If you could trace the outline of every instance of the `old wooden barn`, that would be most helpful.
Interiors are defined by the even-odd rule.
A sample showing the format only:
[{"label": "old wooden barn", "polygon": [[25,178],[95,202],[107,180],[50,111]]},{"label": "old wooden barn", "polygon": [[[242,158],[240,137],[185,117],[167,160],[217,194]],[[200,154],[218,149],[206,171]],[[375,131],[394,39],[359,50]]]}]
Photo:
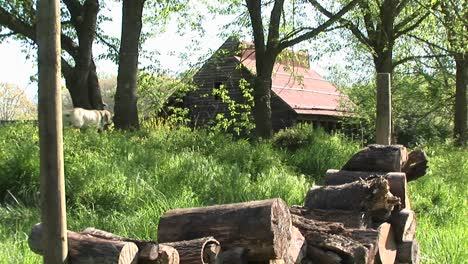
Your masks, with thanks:
[{"label": "old wooden barn", "polygon": [[[346,116],[346,112],[340,109],[340,102],[344,97],[333,84],[325,80],[317,73],[309,68],[309,59],[306,53],[289,53],[293,56],[283,56],[275,66],[272,81],[272,96],[271,100],[272,116],[272,123],[274,131],[291,126],[299,122],[308,122],[329,130],[340,129],[342,118]],[[255,53],[252,44],[241,42],[233,38],[229,38],[200,69],[194,76],[194,83],[198,89],[188,94],[184,100],[184,105],[190,109],[192,124],[196,126],[202,126],[215,119],[216,115],[220,113],[229,116],[228,106],[217,95],[213,95],[213,90],[222,87],[228,91],[230,98],[241,104],[244,100],[239,84],[242,78],[251,83],[255,74]]]}]

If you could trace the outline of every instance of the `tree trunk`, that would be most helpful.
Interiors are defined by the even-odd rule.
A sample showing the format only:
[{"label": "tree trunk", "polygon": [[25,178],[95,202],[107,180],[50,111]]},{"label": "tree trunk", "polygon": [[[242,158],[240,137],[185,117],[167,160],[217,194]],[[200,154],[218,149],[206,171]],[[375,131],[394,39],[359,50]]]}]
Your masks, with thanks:
[{"label": "tree trunk", "polygon": [[280,199],[270,199],[268,200],[196,208],[178,209],[169,211],[160,218],[158,229],[158,239],[160,243],[188,240],[208,236],[215,236],[220,243],[224,250],[228,250],[235,247],[242,247],[248,249],[248,257],[249,261],[262,261],[272,259],[281,259],[286,255],[289,244],[291,228],[291,220],[289,211],[285,202]]},{"label": "tree trunk", "polygon": [[428,167],[428,160],[427,156],[425,152],[419,149],[416,149],[409,153],[407,162],[405,164],[402,169],[403,173],[404,171],[406,175],[407,182],[418,179],[426,174],[426,171]]},{"label": "tree trunk", "polygon": [[253,113],[256,131],[256,135],[261,138],[271,138],[273,131],[272,131],[271,108],[271,92],[272,80],[271,74],[266,76],[256,76],[254,83],[254,102]]},{"label": "tree trunk", "polygon": [[397,256],[396,256],[398,263],[417,264],[421,263],[420,262],[419,244],[417,240],[413,240],[411,241],[404,241],[397,246]]},{"label": "tree trunk", "polygon": [[291,264],[299,264],[301,263],[303,258],[306,256],[307,244],[304,237],[301,233],[299,229],[293,226],[291,230],[291,238],[289,246],[286,257],[284,258],[287,260],[286,263]]},{"label": "tree trunk", "polygon": [[454,131],[454,135],[455,141],[458,146],[465,146],[468,134],[467,130],[468,110],[468,63],[467,59],[468,57],[468,53],[463,54],[459,54],[455,56],[456,68],[456,91],[455,96]]},{"label": "tree trunk", "polygon": [[394,264],[395,262],[397,252],[392,227],[389,223],[384,223],[379,226],[378,231],[378,254],[377,259],[378,259],[377,263],[388,264]]},{"label": "tree trunk", "polygon": [[246,264],[248,263],[247,256],[248,250],[244,248],[240,247],[236,247],[229,250],[224,250],[220,253],[218,258],[220,264]]},{"label": "tree trunk", "polygon": [[[87,264],[91,263],[114,264],[123,264],[127,263],[132,264],[137,264],[137,259],[138,249],[136,245],[130,242],[116,241],[97,238],[89,235],[84,235],[76,232],[68,231],[67,233],[68,249],[68,262],[75,264]],[[43,238],[44,232],[42,224],[36,224],[33,228],[29,236],[28,243],[32,251],[38,254],[43,254],[44,250]]]},{"label": "tree trunk", "polygon": [[37,22],[38,64],[38,111],[40,156],[40,183],[41,205],[41,218],[44,223],[44,231],[42,243],[44,243],[44,263],[64,263],[67,257],[66,214],[63,148],[61,87],[60,80],[61,63],[60,56],[61,45],[60,40],[60,3],[56,0],[40,0],[38,4]]},{"label": "tree trunk", "polygon": [[391,217],[390,222],[394,231],[395,241],[399,243],[403,241],[411,241],[415,238],[416,228],[416,218],[415,214],[412,210],[406,209],[397,212],[393,212]]},{"label": "tree trunk", "polygon": [[181,263],[188,264],[205,264],[203,263],[212,264],[216,264],[217,258],[220,251],[220,247],[219,242],[212,237],[206,237],[197,239],[181,241],[166,243],[164,245],[173,247],[178,251]]},{"label": "tree trunk", "polygon": [[121,44],[119,54],[119,65],[117,83],[117,89],[115,97],[115,111],[114,123],[117,128],[129,130],[139,128],[138,112],[137,107],[137,79],[139,48],[139,43],[142,25],[142,14],[145,0],[124,0],[122,10],[122,23]]},{"label": "tree trunk", "polygon": [[161,244],[160,246],[159,244],[159,254],[158,259],[154,262],[147,262],[144,264],[178,264],[180,263],[180,259],[178,251],[174,248],[170,246]]}]

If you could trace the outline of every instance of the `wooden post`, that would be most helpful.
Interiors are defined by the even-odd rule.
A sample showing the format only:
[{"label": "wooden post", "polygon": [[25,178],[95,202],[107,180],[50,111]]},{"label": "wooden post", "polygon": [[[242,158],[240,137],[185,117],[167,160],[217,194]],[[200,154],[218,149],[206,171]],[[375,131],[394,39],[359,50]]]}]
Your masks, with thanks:
[{"label": "wooden post", "polygon": [[376,129],[376,144],[389,145],[391,144],[391,128],[392,124],[391,113],[391,77],[390,73],[377,73],[377,106]]},{"label": "wooden post", "polygon": [[37,24],[38,62],[39,109],[38,113],[40,144],[40,186],[42,217],[44,225],[44,235],[42,241],[44,248],[44,263],[48,264],[65,263],[68,251],[67,244],[65,198],[63,156],[62,121],[61,109],[62,105],[61,98],[61,78],[60,74],[61,62],[60,53],[61,49],[60,40],[60,11],[59,0],[39,0],[37,6]]}]

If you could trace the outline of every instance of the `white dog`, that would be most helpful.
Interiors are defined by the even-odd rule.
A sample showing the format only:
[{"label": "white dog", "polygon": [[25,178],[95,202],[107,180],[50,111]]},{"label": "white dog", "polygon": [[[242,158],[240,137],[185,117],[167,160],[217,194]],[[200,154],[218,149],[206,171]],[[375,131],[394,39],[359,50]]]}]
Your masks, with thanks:
[{"label": "white dog", "polygon": [[70,125],[76,128],[83,128],[94,127],[101,131],[105,129],[109,125],[112,123],[112,115],[109,111],[105,110],[89,110],[81,108],[74,108],[70,110],[65,110],[63,114],[63,124]]}]

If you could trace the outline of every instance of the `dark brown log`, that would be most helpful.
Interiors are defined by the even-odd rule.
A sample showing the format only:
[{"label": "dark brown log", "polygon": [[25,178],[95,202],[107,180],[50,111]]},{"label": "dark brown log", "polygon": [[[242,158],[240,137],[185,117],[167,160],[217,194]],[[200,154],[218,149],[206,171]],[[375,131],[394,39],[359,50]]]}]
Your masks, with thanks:
[{"label": "dark brown log", "polygon": [[178,209],[169,211],[161,217],[158,229],[158,238],[161,243],[194,239],[195,238],[214,235],[226,251],[235,247],[242,247],[248,249],[248,261],[262,261],[270,259],[281,259],[286,256],[287,251],[291,234],[291,219],[289,211],[285,202],[280,199],[270,199],[266,200],[224,205],[220,205],[198,208]]},{"label": "dark brown log", "polygon": [[[157,261],[152,263],[158,264],[179,264],[180,260],[178,251],[174,248],[166,245],[160,244],[159,246],[159,250],[158,254],[159,254]],[[150,264],[150,263],[149,262],[146,264]]]},{"label": "dark brown log", "polygon": [[309,190],[305,199],[305,207],[309,209],[334,209],[345,210],[368,211],[372,214],[373,217],[382,220],[388,219],[389,216],[394,207],[400,204],[400,199],[390,193],[388,181],[382,177],[376,177],[371,179],[352,182],[347,184],[332,186],[315,186]]},{"label": "dark brown log", "polygon": [[331,222],[342,223],[345,228],[364,229],[371,226],[371,217],[367,212],[363,211],[337,210],[308,209],[304,207],[296,206],[290,207],[290,213],[301,216],[305,218],[314,220],[318,221]]},{"label": "dark brown log", "polygon": [[398,244],[397,251],[397,259],[398,263],[418,264],[420,261],[419,244],[417,240],[413,240],[411,241],[403,241],[402,243]]},{"label": "dark brown log", "polygon": [[424,151],[420,150],[421,149],[417,149],[413,151],[408,155],[408,159],[407,161],[402,169],[402,171],[406,173],[407,181],[412,181],[417,179],[425,175],[428,167],[428,161],[427,156]]},{"label": "dark brown log", "polygon": [[384,223],[379,226],[378,230],[378,248],[377,263],[388,264],[394,264],[396,257],[396,244],[394,238],[392,227],[389,223]]},{"label": "dark brown log", "polygon": [[410,201],[408,195],[406,178],[405,173],[393,172],[388,173],[378,172],[354,171],[337,170],[333,169],[329,169],[326,173],[325,180],[325,185],[339,185],[361,180],[364,179],[370,179],[377,176],[382,176],[387,179],[390,187],[390,192],[401,200],[401,208],[410,208]]},{"label": "dark brown log", "polygon": [[144,263],[153,261],[158,258],[159,247],[157,243],[153,241],[146,241],[133,239],[122,237],[112,233],[91,227],[89,227],[82,231],[81,234],[85,234],[93,236],[98,238],[116,241],[122,241],[135,243],[137,245],[139,253],[138,256],[138,263]]},{"label": "dark brown log", "polygon": [[[299,229],[306,239],[307,243],[307,257],[312,260],[321,260],[317,263],[339,263],[343,260],[344,263],[372,263],[376,253],[378,233],[374,230],[348,230],[344,228],[342,224],[337,223],[316,221],[292,214],[293,225]],[[335,254],[328,253],[329,250]],[[334,257],[336,254],[339,258]],[[331,258],[326,260],[323,258]],[[332,257],[327,257],[329,255]]]},{"label": "dark brown log", "polygon": [[353,156],[351,158],[342,168],[342,170],[357,171],[364,171],[387,172],[401,172],[403,166],[407,160],[407,151],[405,147],[401,145],[369,145],[369,146],[361,150]]},{"label": "dark brown log", "polygon": [[293,226],[291,232],[291,238],[287,254],[288,255],[284,258],[286,259],[286,263],[291,264],[300,264],[302,260],[306,255],[307,245],[304,237],[299,230],[299,229]]},{"label": "dark brown log", "polygon": [[202,264],[206,263],[211,264],[215,264],[220,248],[219,242],[212,237],[204,237],[204,238],[166,243],[162,244],[175,248],[179,254],[180,262],[186,264]]},{"label": "dark brown log", "polygon": [[[97,238],[89,235],[69,231],[67,232],[68,244],[68,259],[69,263],[78,264],[100,263],[105,264],[121,264],[128,263],[135,264],[137,263],[138,249],[134,243],[128,242],[110,240]],[[42,255],[44,251],[43,247],[44,245],[42,240],[43,234],[43,228],[42,224],[36,224],[33,228],[29,236],[28,242],[31,249],[34,252]]]},{"label": "dark brown log", "polygon": [[248,263],[247,256],[247,249],[239,247],[235,248],[233,248],[229,250],[225,251],[223,251],[219,254],[218,259],[220,264],[246,264]]},{"label": "dark brown log", "polygon": [[414,239],[416,230],[416,217],[414,211],[408,209],[404,209],[400,211],[393,212],[391,217],[390,222],[394,231],[395,239],[396,242],[408,241],[412,241]]},{"label": "dark brown log", "polygon": [[323,264],[338,264],[343,263],[341,256],[336,253],[332,251],[320,248],[312,245],[308,245],[307,248],[307,253],[308,259],[304,262],[312,264],[318,263]]}]

